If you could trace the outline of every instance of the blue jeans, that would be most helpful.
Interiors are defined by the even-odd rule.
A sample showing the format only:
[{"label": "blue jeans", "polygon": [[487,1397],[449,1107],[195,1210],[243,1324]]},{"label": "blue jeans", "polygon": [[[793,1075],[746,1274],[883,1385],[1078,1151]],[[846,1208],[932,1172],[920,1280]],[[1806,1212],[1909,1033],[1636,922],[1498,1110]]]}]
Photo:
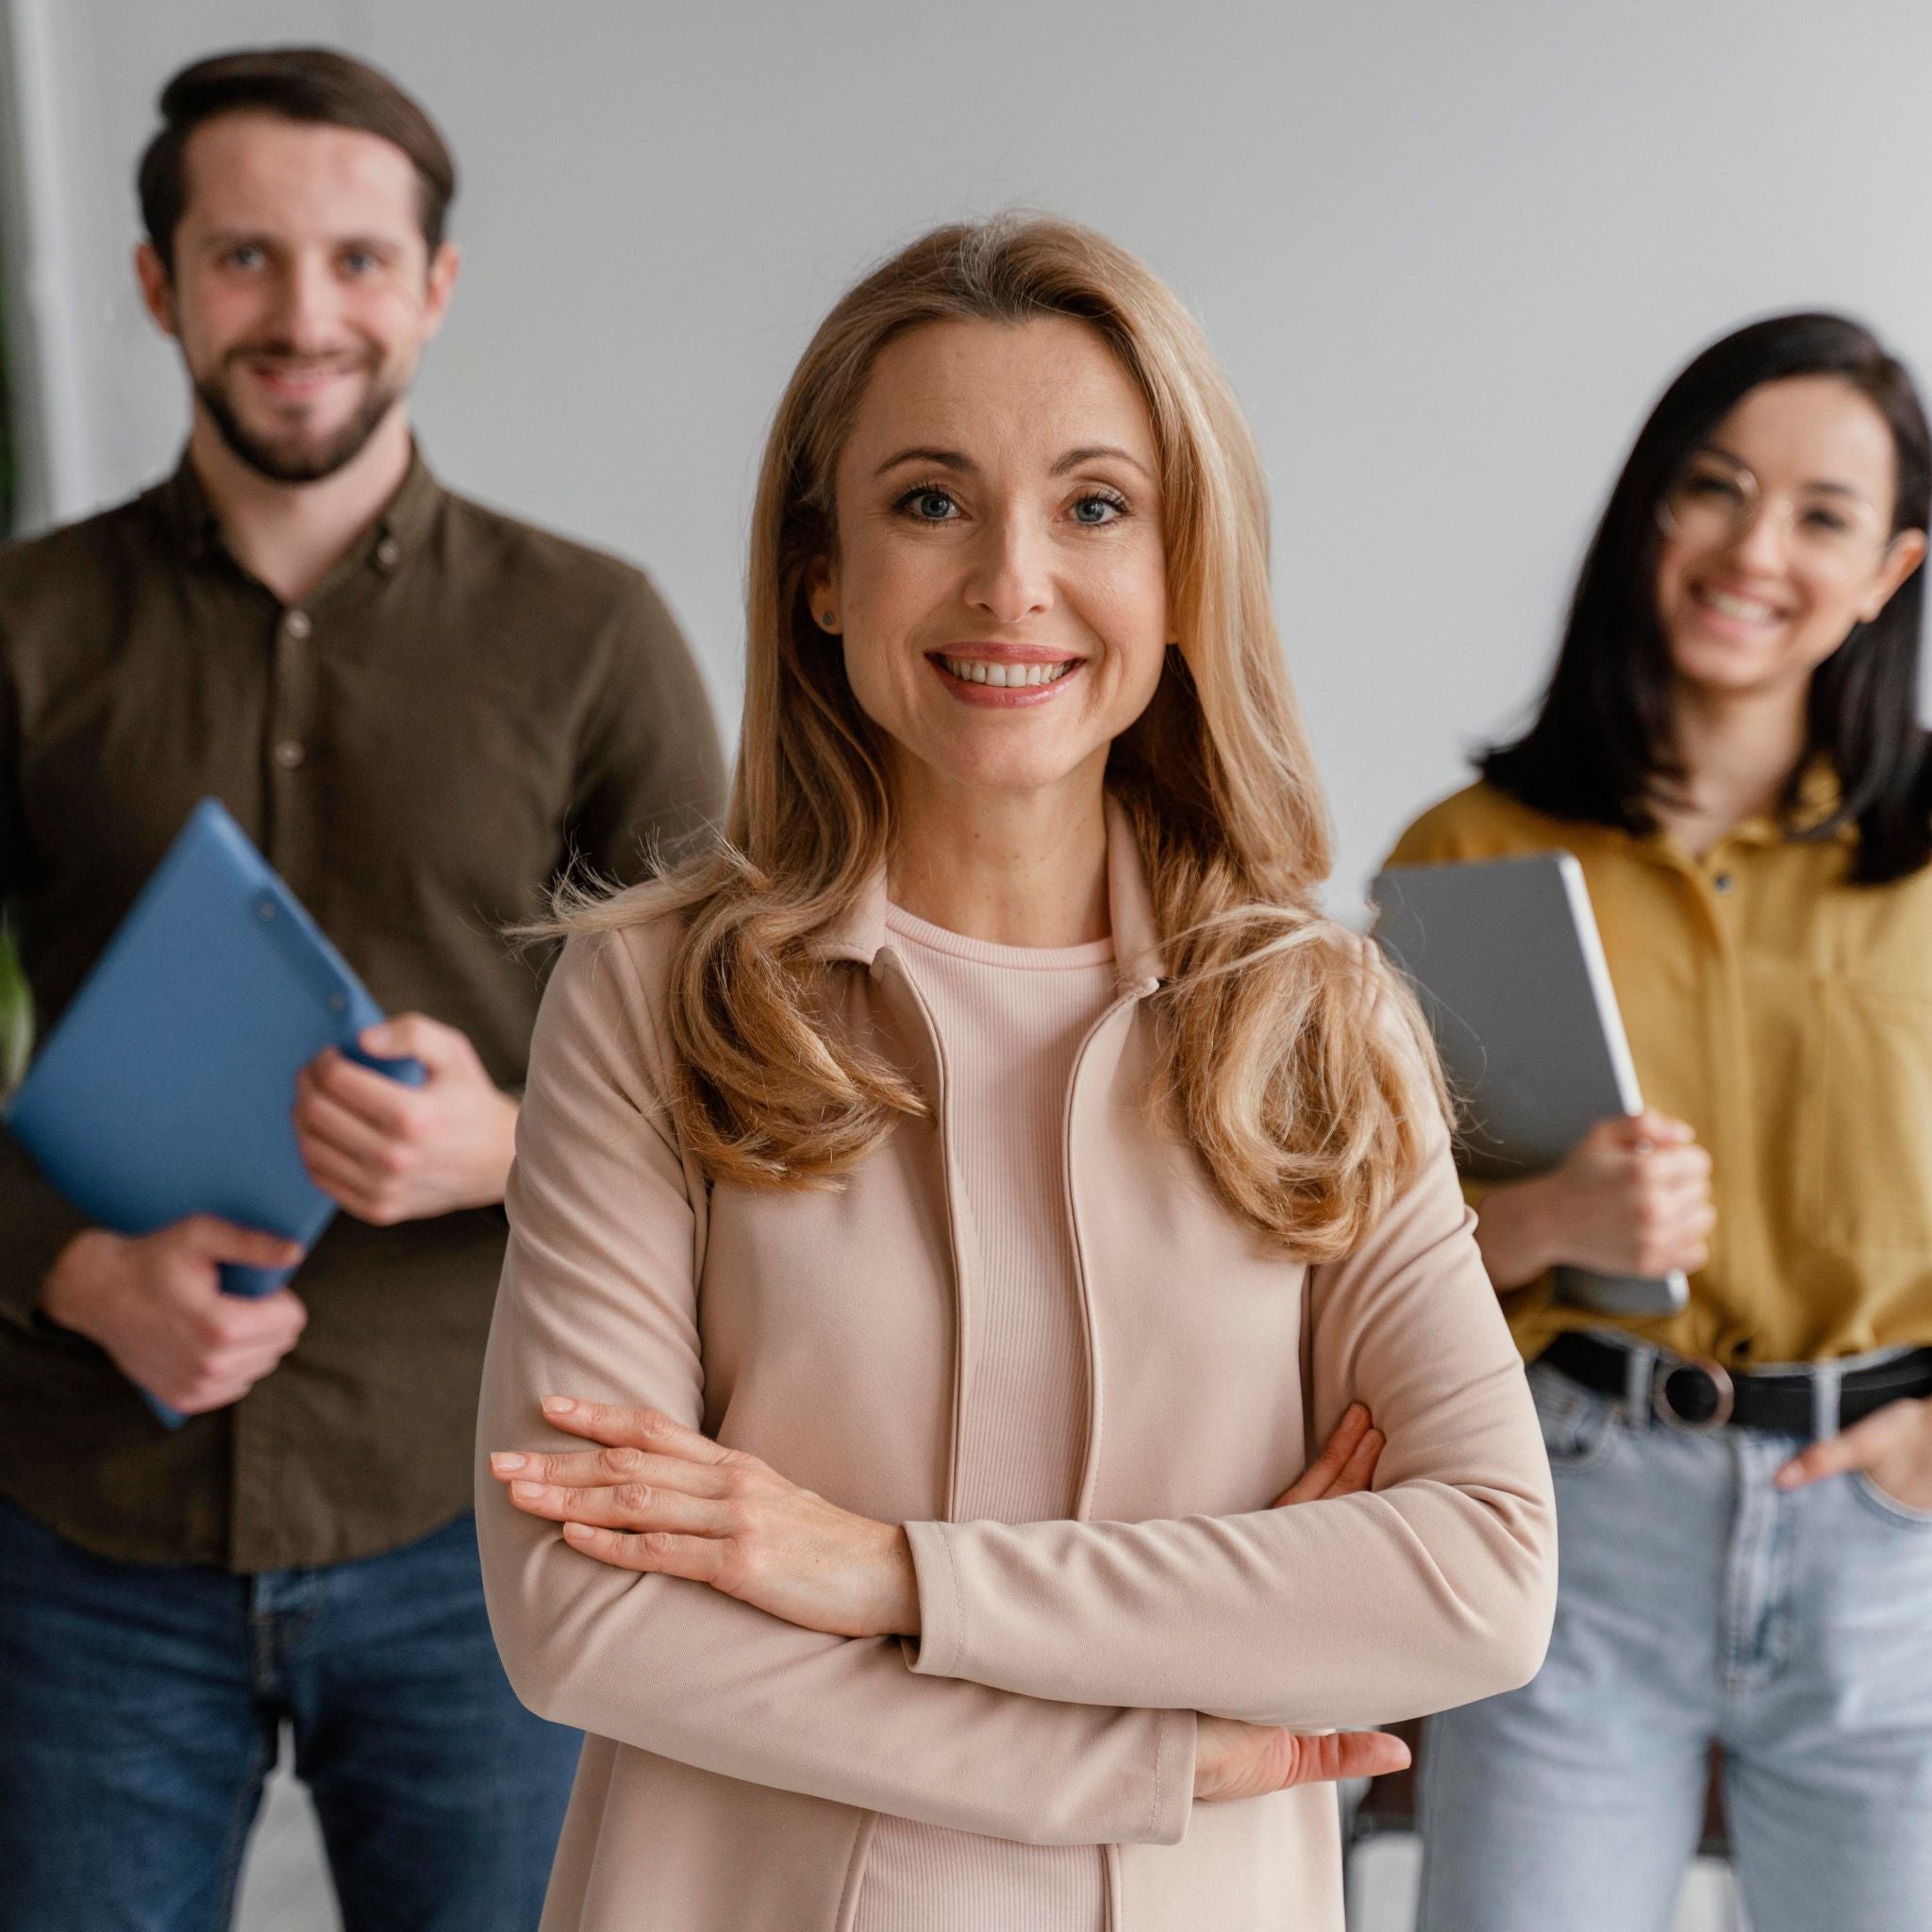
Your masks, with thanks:
[{"label": "blue jeans", "polygon": [[1908,1510],[1857,1475],[1782,1494],[1770,1478],[1800,1439],[1730,1428],[1701,1436],[1624,1420],[1621,1407],[1539,1365],[1529,1373],[1557,1482],[1560,1598],[1549,1658],[1529,1687],[1434,1719],[1423,1754],[1423,1932],[1664,1932],[1701,1824],[1710,1741],[1723,1744],[1727,1814],[1738,1882],[1752,1932],[1922,1932],[1932,1921],[1932,1513]]},{"label": "blue jeans", "polygon": [[292,1728],[295,1768],[313,1796],[346,1932],[529,1932],[536,1926],[578,1751],[579,1735],[536,1720],[518,1704],[501,1670],[485,1616],[473,1522],[469,1516],[394,1552],[329,1567],[238,1576],[211,1569],[124,1564],[92,1556],[0,1502],[0,1924],[8,1932],[211,1932],[229,1924],[243,1851],[284,1721]]}]

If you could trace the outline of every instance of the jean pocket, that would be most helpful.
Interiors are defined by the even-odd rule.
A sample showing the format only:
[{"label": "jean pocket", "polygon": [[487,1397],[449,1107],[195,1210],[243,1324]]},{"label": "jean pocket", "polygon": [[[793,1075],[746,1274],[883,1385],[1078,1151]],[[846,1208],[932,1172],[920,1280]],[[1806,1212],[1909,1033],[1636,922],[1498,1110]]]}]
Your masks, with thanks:
[{"label": "jean pocket", "polygon": [[1918,1507],[1893,1496],[1878,1485],[1867,1472],[1859,1470],[1851,1473],[1850,1478],[1854,1493],[1874,1512],[1892,1525],[1932,1531],[1932,1509]]},{"label": "jean pocket", "polygon": [[1607,1398],[1573,1383],[1557,1370],[1538,1364],[1530,1368],[1528,1378],[1549,1460],[1554,1469],[1567,1474],[1592,1468],[1607,1455],[1612,1442],[1617,1412]]}]

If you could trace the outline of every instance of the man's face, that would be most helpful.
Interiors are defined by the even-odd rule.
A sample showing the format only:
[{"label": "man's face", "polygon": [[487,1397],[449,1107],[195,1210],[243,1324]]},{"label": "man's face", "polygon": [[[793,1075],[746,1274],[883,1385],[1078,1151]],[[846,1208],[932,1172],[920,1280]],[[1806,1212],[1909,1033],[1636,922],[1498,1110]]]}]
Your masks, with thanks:
[{"label": "man's face", "polygon": [[198,403],[233,453],[262,475],[287,484],[317,481],[349,463],[408,389],[424,344],[441,326],[457,274],[456,250],[447,243],[430,260],[421,225],[419,178],[404,151],[375,134],[238,110],[195,129],[185,148],[186,207],[175,235],[172,275],[145,243],[137,261],[145,297],[157,323],[179,341]]}]

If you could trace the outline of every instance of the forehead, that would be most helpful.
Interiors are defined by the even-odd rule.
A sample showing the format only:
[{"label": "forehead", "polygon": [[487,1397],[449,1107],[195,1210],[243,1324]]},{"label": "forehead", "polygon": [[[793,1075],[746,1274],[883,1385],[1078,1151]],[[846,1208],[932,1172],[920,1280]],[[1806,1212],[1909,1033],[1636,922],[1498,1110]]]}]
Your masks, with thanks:
[{"label": "forehead", "polygon": [[890,342],[874,363],[855,421],[848,449],[874,458],[882,445],[927,444],[958,449],[982,462],[1037,455],[1049,464],[1069,448],[1093,443],[1116,444],[1154,469],[1155,438],[1143,397],[1118,357],[1092,327],[1073,318],[1049,315],[1016,324],[966,320],[924,324]]},{"label": "forehead", "polygon": [[420,231],[420,190],[414,164],[399,147],[376,135],[335,125],[296,122],[272,113],[236,112],[218,117],[192,131],[184,150],[186,197],[182,222],[204,229],[334,233]]},{"label": "forehead", "polygon": [[1876,498],[1888,498],[1893,486],[1896,454],[1891,430],[1874,402],[1843,380],[1832,375],[1807,375],[1764,383],[1742,398],[1713,433],[1712,441],[1744,461],[1765,480],[1792,484],[1824,480],[1846,484]]}]

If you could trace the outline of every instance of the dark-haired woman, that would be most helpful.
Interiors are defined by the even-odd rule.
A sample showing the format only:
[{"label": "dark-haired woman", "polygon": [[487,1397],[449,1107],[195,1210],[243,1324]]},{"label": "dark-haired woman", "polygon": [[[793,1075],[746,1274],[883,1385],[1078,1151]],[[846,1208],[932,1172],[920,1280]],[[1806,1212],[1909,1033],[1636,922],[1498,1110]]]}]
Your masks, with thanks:
[{"label": "dark-haired woman", "polygon": [[[1393,862],[1428,864],[1567,848],[1582,860],[1648,1106],[1643,1117],[1603,1123],[1559,1169],[1479,1200],[1479,1242],[1526,1357],[1557,1482],[1560,1605],[1549,1661],[1531,1686],[1436,1721],[1425,1763],[1424,1932],[1646,1932],[1665,1926],[1699,1827],[1710,1743],[1722,1743],[1732,1848],[1753,1932],[1907,1932],[1932,1913],[1932,763],[1918,718],[1917,683],[1932,446],[1910,378],[1863,328],[1831,315],[1762,321],[1705,350],[1668,390],[1640,435],[1588,553],[1552,682],[1530,729],[1481,759],[1481,781],[1426,813],[1400,841]],[[1670,1319],[1621,1321],[1554,1300],[1549,1271],[1564,1262],[1616,1273],[1690,1272],[1690,1305]]]}]

